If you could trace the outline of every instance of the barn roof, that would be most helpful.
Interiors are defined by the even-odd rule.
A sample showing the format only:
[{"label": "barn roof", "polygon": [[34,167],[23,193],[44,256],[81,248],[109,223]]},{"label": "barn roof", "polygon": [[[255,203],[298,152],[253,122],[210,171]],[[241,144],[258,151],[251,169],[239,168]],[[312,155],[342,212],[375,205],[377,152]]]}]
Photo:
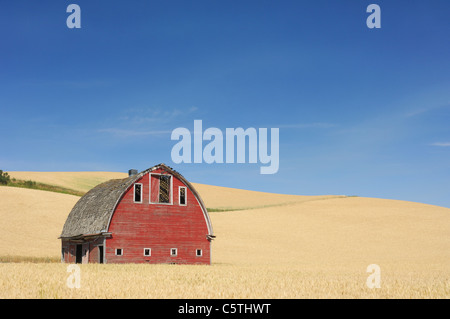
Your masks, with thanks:
[{"label": "barn roof", "polygon": [[210,220],[205,206],[199,195],[192,185],[179,173],[164,164],[159,164],[137,174],[124,179],[113,179],[98,185],[89,191],[77,202],[68,216],[63,228],[60,238],[74,238],[92,235],[99,235],[108,231],[110,221],[117,205],[122,197],[126,192],[139,178],[152,171],[161,168],[181,180],[193,193],[197,199],[204,214],[207,225],[210,238],[214,237]]}]

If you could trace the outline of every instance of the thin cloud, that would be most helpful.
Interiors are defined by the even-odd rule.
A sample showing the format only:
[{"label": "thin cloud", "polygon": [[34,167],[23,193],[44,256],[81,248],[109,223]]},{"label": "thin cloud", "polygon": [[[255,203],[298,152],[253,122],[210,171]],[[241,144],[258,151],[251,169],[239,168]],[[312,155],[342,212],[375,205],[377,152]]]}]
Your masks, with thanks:
[{"label": "thin cloud", "polygon": [[335,127],[337,126],[336,124],[319,122],[314,122],[316,123],[306,123],[288,124],[284,124],[276,126],[276,127],[280,128],[284,128],[289,129],[289,128],[294,129],[315,128],[323,128],[323,129]]},{"label": "thin cloud", "polygon": [[133,130],[122,129],[112,128],[109,128],[105,129],[99,129],[98,132],[112,134],[118,137],[129,137],[146,136],[157,135],[168,134],[172,132],[173,131],[165,130],[141,131]]},{"label": "thin cloud", "polygon": [[[109,121],[109,127],[96,130],[100,133],[107,133],[122,138],[145,136],[151,136],[158,135],[169,134],[173,131],[167,129],[167,128],[175,125],[179,120],[184,118],[188,114],[196,112],[198,108],[194,106],[183,109],[179,108],[172,109],[150,108],[143,108],[139,107],[129,108],[124,111],[124,114]],[[149,127],[153,128],[152,130],[148,130]]]},{"label": "thin cloud", "polygon": [[119,117],[118,120],[122,123],[126,123],[134,125],[139,125],[149,123],[169,123],[184,117],[188,114],[191,114],[198,111],[198,107],[192,106],[193,107],[179,108],[170,109],[152,108],[130,108],[126,110],[124,115]]},{"label": "thin cloud", "polygon": [[445,147],[450,147],[450,142],[436,142],[431,144],[432,146]]},{"label": "thin cloud", "polygon": [[447,104],[442,104],[418,108],[409,112],[404,115],[407,117],[411,117],[415,116],[432,111],[439,109],[444,108],[450,107],[450,103],[445,103]]}]

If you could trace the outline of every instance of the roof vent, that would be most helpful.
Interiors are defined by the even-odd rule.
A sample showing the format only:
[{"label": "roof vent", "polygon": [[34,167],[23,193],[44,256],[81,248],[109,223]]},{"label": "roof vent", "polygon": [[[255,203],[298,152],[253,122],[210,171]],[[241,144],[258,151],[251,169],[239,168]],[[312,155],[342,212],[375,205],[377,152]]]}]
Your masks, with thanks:
[{"label": "roof vent", "polygon": [[137,175],[138,173],[139,172],[135,169],[132,169],[128,170],[129,177],[130,176]]}]

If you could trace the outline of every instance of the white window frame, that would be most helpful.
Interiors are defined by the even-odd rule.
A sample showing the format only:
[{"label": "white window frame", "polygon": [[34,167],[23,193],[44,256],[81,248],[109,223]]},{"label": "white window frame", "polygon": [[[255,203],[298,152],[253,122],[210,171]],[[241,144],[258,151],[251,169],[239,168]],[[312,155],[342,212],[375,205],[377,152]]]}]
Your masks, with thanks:
[{"label": "white window frame", "polygon": [[[151,173],[150,172],[149,184],[149,202],[150,204],[169,205],[173,205],[173,175],[169,174]],[[152,175],[165,176],[170,176],[170,201],[169,203],[153,202],[151,200],[151,194],[152,184],[151,186],[152,179]],[[159,188],[158,190],[158,201],[159,199]]]},{"label": "white window frame", "polygon": [[[151,255],[151,248],[144,248],[144,252],[143,253],[145,257],[150,257]],[[149,250],[149,254],[147,256],[146,251],[147,250]]]},{"label": "white window frame", "polygon": [[[133,189],[133,202],[136,203],[143,203],[143,184],[141,183],[135,183]],[[140,185],[141,189],[141,199],[140,201],[136,201],[136,193],[135,188],[136,190],[136,185]]]},{"label": "white window frame", "polygon": [[[176,257],[178,255],[178,251],[177,248],[171,248],[170,251],[170,256],[172,257]],[[175,254],[173,254],[173,250],[175,250]]]},{"label": "white window frame", "polygon": [[[115,251],[115,255],[118,256],[123,256],[124,255],[124,251],[123,248],[116,248]],[[117,253],[119,249],[121,250],[121,254],[119,254]]]},{"label": "white window frame", "polygon": [[[181,206],[187,206],[187,187],[183,186],[179,186],[178,189],[178,200],[179,198],[178,204]],[[184,188],[185,190],[185,203],[183,204],[181,204],[181,189]]]},{"label": "white window frame", "polygon": [[[202,257],[203,256],[202,251],[202,249],[196,249],[196,257]],[[200,251],[200,254],[197,253]]]}]

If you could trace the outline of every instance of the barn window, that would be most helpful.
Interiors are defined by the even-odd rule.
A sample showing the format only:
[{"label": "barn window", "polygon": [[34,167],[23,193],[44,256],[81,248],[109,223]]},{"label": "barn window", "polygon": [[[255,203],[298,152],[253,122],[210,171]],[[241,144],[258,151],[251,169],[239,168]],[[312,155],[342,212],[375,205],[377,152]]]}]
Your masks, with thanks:
[{"label": "barn window", "polygon": [[144,248],[144,256],[151,256],[151,249],[149,248]]},{"label": "barn window", "polygon": [[150,202],[155,203],[172,204],[172,177],[173,176],[169,175],[151,174],[150,198]]},{"label": "barn window", "polygon": [[118,247],[115,251],[115,255],[120,256],[124,255],[123,254],[123,249],[119,249]]},{"label": "barn window", "polygon": [[202,255],[202,250],[201,249],[197,249],[196,251],[196,255],[197,257],[201,257]]},{"label": "barn window", "polygon": [[171,202],[170,198],[171,194],[170,195],[171,183],[171,176],[169,175],[161,175],[160,178],[159,198],[159,202],[162,203],[169,203]]},{"label": "barn window", "polygon": [[140,184],[136,183],[135,185],[134,183],[134,202],[137,203],[142,203],[142,184]]},{"label": "barn window", "polygon": [[185,205],[187,204],[186,197],[186,187],[179,187],[179,205]]},{"label": "barn window", "polygon": [[177,256],[177,248],[171,248],[171,256]]}]

